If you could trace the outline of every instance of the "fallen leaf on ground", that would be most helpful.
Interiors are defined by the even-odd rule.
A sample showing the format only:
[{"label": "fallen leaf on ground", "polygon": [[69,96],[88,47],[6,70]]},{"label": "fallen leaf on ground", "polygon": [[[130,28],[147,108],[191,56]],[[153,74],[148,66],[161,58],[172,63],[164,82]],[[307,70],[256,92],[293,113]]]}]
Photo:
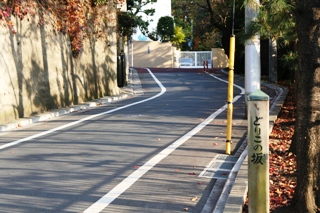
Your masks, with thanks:
[{"label": "fallen leaf on ground", "polygon": [[197,196],[192,198],[191,197],[191,201],[197,201],[198,197]]}]

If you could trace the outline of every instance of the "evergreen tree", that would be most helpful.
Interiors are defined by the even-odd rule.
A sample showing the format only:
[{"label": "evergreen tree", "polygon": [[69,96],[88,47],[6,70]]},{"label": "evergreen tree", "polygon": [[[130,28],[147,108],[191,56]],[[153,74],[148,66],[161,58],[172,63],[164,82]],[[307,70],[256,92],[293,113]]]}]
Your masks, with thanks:
[{"label": "evergreen tree", "polygon": [[[257,32],[260,34],[261,40],[269,40],[269,48],[266,50],[269,51],[269,80],[275,82],[276,82],[278,78],[277,65],[277,61],[284,60],[282,64],[287,64],[289,65],[288,60],[290,60],[290,65],[294,65],[293,64],[295,60],[292,60],[292,56],[296,55],[291,51],[295,51],[292,48],[296,42],[297,36],[295,28],[295,24],[294,15],[295,4],[294,0],[262,0],[259,12],[259,17],[253,22],[247,30],[246,34],[240,34],[239,38],[241,39],[242,43]],[[279,46],[281,50],[292,50],[287,52],[281,51],[282,55],[280,58],[277,58],[278,52]],[[297,66],[286,66],[292,71]]]},{"label": "evergreen tree", "polygon": [[174,36],[174,22],[172,17],[168,16],[164,16],[159,19],[157,26],[157,34],[160,38],[162,42],[167,42],[171,40]]}]

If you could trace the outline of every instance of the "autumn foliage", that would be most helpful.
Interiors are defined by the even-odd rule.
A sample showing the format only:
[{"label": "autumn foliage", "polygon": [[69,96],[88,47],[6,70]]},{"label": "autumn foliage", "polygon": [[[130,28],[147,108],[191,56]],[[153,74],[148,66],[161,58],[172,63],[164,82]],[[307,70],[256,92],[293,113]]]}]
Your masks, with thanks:
[{"label": "autumn foliage", "polygon": [[[111,15],[110,17],[112,7],[109,4],[107,0],[98,0],[96,3],[88,0],[83,1],[81,0],[43,0],[39,1],[33,0],[0,0],[0,20],[3,26],[7,26],[12,34],[16,34],[15,25],[13,20],[17,18],[21,20],[26,18],[29,20],[30,18],[34,19],[36,15],[39,17],[38,21],[38,25],[50,24],[53,28],[53,32],[58,33],[68,34],[71,44],[73,55],[76,56],[81,52],[83,47],[82,43],[85,38],[93,38],[97,39],[103,37],[107,40],[107,35],[106,31],[108,22],[113,21]],[[46,23],[46,17],[54,17],[54,22],[51,18],[51,23]],[[110,26],[108,26],[109,30]]]}]

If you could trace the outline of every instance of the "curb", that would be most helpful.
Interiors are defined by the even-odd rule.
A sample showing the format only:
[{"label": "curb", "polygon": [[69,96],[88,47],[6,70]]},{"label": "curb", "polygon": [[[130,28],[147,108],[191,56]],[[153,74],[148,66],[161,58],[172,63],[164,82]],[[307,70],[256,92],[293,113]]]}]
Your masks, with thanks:
[{"label": "curb", "polygon": [[88,110],[88,109],[100,106],[104,104],[112,103],[120,100],[129,98],[135,96],[144,94],[141,85],[140,79],[137,70],[130,68],[129,71],[128,81],[128,85],[122,88],[120,94],[115,96],[109,96],[103,97],[99,99],[93,100],[82,104],[71,106],[67,108],[56,109],[49,112],[42,113],[38,115],[33,116],[24,118],[21,118],[9,123],[0,125],[0,133],[15,129],[21,127],[47,120],[65,115],[73,112],[77,112],[83,110]]}]

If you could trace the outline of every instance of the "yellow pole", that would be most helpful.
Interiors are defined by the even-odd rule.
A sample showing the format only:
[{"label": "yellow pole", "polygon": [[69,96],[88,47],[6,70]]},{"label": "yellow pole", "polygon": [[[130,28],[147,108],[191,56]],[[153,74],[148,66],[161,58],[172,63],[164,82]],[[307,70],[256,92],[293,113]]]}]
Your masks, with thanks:
[{"label": "yellow pole", "polygon": [[229,65],[228,84],[228,96],[227,105],[228,103],[227,112],[227,120],[226,139],[226,154],[230,155],[231,153],[231,146],[232,128],[232,124],[233,104],[233,94],[234,74],[234,68],[235,48],[235,35],[233,34],[230,38],[230,44],[229,61]]}]

